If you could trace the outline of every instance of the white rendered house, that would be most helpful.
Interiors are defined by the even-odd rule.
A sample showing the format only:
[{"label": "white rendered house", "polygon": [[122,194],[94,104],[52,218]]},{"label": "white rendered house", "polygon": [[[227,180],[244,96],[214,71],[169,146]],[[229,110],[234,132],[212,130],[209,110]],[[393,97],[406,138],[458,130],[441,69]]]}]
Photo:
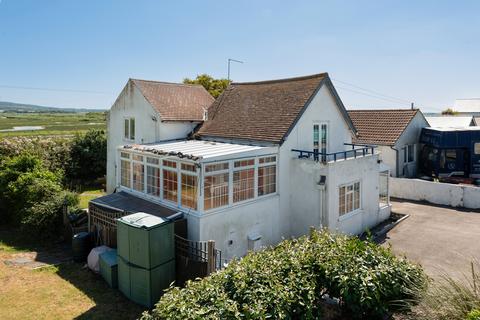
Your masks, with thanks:
[{"label": "white rendered house", "polygon": [[[129,104],[128,113],[122,114],[117,101],[113,108],[117,109],[115,119],[110,115],[109,138],[114,134],[122,135],[128,130],[124,119],[135,117],[135,141],[123,141],[117,137],[109,141],[109,160],[117,166],[107,173],[109,181],[114,181],[115,191],[127,193],[175,212],[182,212],[188,223],[188,238],[195,241],[214,240],[226,259],[242,255],[263,245],[274,245],[284,238],[306,234],[311,226],[328,228],[351,234],[358,234],[388,218],[390,213],[387,186],[379,172],[378,154],[372,146],[355,146],[351,144],[356,131],[327,74],[323,73],[305,77],[249,83],[233,83],[208,109],[204,121],[191,136],[186,124],[182,135],[155,138],[152,133],[147,140],[138,131],[137,116],[144,116],[144,105]],[[387,196],[380,202],[380,195]]]}]

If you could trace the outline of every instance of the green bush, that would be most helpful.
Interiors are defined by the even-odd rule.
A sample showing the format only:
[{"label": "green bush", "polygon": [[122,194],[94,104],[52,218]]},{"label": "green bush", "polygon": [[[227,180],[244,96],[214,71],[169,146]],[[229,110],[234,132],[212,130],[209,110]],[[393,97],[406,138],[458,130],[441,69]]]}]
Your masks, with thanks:
[{"label": "green bush", "polygon": [[72,142],[70,150],[70,161],[66,168],[66,176],[69,181],[82,182],[91,182],[98,178],[105,176],[106,170],[107,142],[106,137],[104,132],[100,130],[91,130],[84,134],[77,134]]},{"label": "green bush", "polygon": [[169,288],[151,313],[143,313],[143,319],[263,319],[267,318],[280,319],[304,318],[308,319],[321,318],[322,310],[322,301],[325,294],[340,300],[340,305],[351,318],[379,318],[399,306],[399,301],[412,298],[411,287],[421,287],[425,280],[425,276],[421,268],[402,258],[396,258],[388,249],[380,247],[375,244],[344,236],[331,234],[326,231],[315,231],[308,237],[284,241],[276,247],[257,253],[251,253],[240,260],[234,260],[223,270],[199,281],[189,281],[183,289],[177,287]]},{"label": "green bush", "polygon": [[76,195],[70,192],[63,191],[49,198],[43,200],[26,209],[22,217],[21,224],[22,229],[29,234],[35,235],[38,238],[46,238],[57,235],[63,224],[63,209],[64,205],[73,204],[78,203],[78,196],[76,202],[75,199]]},{"label": "green bush", "polygon": [[69,138],[55,137],[10,137],[0,139],[0,160],[27,154],[34,156],[42,161],[44,168],[52,172],[65,171],[65,164],[70,163],[70,149],[71,139]]},{"label": "green bush", "polygon": [[74,193],[63,191],[61,183],[62,177],[59,172],[54,173],[46,169],[40,159],[36,156],[26,153],[3,160],[0,164],[0,210],[2,223],[10,223],[16,226],[22,227],[28,234],[37,237],[46,237],[55,235],[62,223],[62,207],[64,203],[68,206],[72,207],[78,204],[78,198]]},{"label": "green bush", "polygon": [[475,309],[470,312],[469,313],[467,316],[466,320],[480,320],[480,309]]}]

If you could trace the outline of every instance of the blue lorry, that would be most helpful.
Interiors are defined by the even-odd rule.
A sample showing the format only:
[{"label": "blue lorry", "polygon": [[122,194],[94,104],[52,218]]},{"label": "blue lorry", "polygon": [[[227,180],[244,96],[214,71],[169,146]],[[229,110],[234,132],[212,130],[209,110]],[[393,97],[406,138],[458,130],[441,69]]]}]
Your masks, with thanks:
[{"label": "blue lorry", "polygon": [[420,141],[423,145],[420,157],[420,170],[423,174],[434,177],[458,176],[476,178],[480,178],[480,127],[468,127],[466,128],[423,128],[421,134]]}]

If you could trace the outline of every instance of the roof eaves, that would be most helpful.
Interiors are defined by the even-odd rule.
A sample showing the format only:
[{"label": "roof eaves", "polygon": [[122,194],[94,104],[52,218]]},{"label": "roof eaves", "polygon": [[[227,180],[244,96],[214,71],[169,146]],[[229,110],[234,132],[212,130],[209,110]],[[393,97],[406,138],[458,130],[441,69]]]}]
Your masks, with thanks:
[{"label": "roof eaves", "polygon": [[357,130],[354,125],[353,122],[348,114],[348,113],[336,90],[328,75],[327,74],[326,80],[327,78],[327,85],[333,94],[335,100],[339,106],[343,116],[348,125],[354,134],[354,136],[358,134]]}]

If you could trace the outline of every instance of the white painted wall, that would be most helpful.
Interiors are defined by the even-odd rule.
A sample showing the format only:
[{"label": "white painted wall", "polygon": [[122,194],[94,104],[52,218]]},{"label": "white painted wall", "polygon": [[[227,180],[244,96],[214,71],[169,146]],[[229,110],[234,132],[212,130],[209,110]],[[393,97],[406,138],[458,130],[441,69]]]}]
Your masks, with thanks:
[{"label": "white painted wall", "polygon": [[[290,196],[292,221],[292,236],[299,236],[308,232],[309,226],[319,227],[321,223],[321,210],[322,200],[325,201],[324,208],[328,215],[328,228],[334,230],[349,234],[358,234],[388,218],[389,214],[389,207],[380,214],[379,207],[379,164],[377,163],[378,155],[369,155],[365,157],[323,164],[304,159],[298,159],[292,160],[291,173],[291,186],[297,186]],[[360,210],[344,215],[339,217],[339,186],[352,183],[360,181],[361,197]],[[323,200],[318,183],[321,175],[326,175],[326,196]]]},{"label": "white painted wall", "polygon": [[[379,146],[377,150],[381,153],[379,158],[385,165],[389,167],[391,176],[393,177],[397,177],[397,171],[399,177],[417,177],[418,162],[421,146],[419,143],[421,129],[430,126],[421,112],[417,112],[417,113],[397,141],[393,148],[398,149],[398,162],[399,166],[397,170],[397,152],[389,146]],[[406,145],[411,145],[411,144],[415,145],[415,162],[407,163],[405,158],[403,149],[404,149]]]},{"label": "white painted wall", "polygon": [[[327,182],[325,200],[325,208],[328,212],[328,228],[352,234],[360,233],[378,223],[389,216],[389,209],[380,216],[378,194],[379,168],[377,155],[322,165],[311,160],[303,160],[297,159],[297,154],[292,152],[291,149],[313,150],[313,123],[318,122],[327,122],[329,129],[328,141],[330,153],[351,149],[343,143],[351,143],[352,134],[336,103],[328,87],[324,86],[320,90],[280,149],[279,163],[280,169],[279,185],[280,203],[280,210],[278,214],[279,228],[277,236],[278,241],[281,237],[298,236],[307,233],[310,226],[319,226],[321,221],[320,211],[321,201],[321,193],[317,185],[320,175],[327,175]],[[362,184],[362,210],[349,218],[338,222],[338,186],[356,180],[360,180]]]},{"label": "white painted wall", "polygon": [[451,206],[456,207],[462,207],[474,209],[480,208],[480,187],[433,182],[417,179],[391,178],[389,187],[391,196],[403,199],[422,201],[427,201],[431,203]]},{"label": "white painted wall", "polygon": [[[377,154],[361,158],[333,163],[328,166],[327,188],[329,188],[327,204],[329,212],[329,229],[336,230],[348,234],[359,234],[367,229],[375,226],[389,216],[389,213],[380,215],[379,206],[379,167]],[[339,216],[339,186],[351,183],[360,181],[361,198],[360,209],[349,214]]]},{"label": "white painted wall", "polygon": [[[188,216],[188,219],[198,220],[198,224],[194,223],[189,223],[189,237],[198,232],[199,236],[199,240],[216,240],[216,247],[222,251],[222,258],[228,260],[234,257],[240,257],[246,254],[248,250],[248,236],[252,234],[258,234],[262,236],[262,245],[272,245],[277,243],[273,236],[273,230],[278,227],[275,217],[279,209],[279,195],[272,195],[250,202],[223,210],[205,214],[197,217]],[[190,230],[190,227],[195,227],[198,226],[198,230]]]},{"label": "white painted wall", "polygon": [[[300,234],[294,231],[299,231],[301,223],[306,223],[305,229],[309,227],[314,218],[307,215],[313,215],[313,213],[305,213],[300,217],[292,212],[293,206],[291,199],[295,193],[312,193],[311,184],[306,184],[297,185],[292,183],[295,173],[295,169],[291,167],[297,165],[295,161],[298,155],[290,150],[294,149],[313,150],[313,124],[317,122],[324,122],[328,124],[329,135],[327,135],[329,152],[343,151],[345,148],[344,143],[351,143],[351,132],[338,107],[335,100],[327,86],[323,86],[312,100],[309,106],[305,111],[282,145],[279,152],[279,182],[280,208],[277,219],[279,227],[276,231],[275,238],[279,241],[283,238],[287,238],[294,234]],[[303,206],[298,209],[302,210]]]},{"label": "white painted wall", "polygon": [[[116,157],[118,147],[122,145],[134,143],[150,143],[174,139],[183,139],[199,124],[190,122],[162,122],[158,113],[148,102],[137,87],[130,81],[129,81],[109,111],[107,120],[107,193],[113,192],[116,186],[116,171],[115,169],[118,164]],[[135,141],[124,140],[124,118],[135,117]]]},{"label": "white painted wall", "polygon": [[[395,150],[394,150],[389,146],[378,146],[377,150],[379,153],[379,158],[382,162],[388,169],[390,172],[391,176],[396,176],[396,159],[397,155]],[[399,157],[403,157],[403,155],[400,155],[401,151],[399,151]]]}]

